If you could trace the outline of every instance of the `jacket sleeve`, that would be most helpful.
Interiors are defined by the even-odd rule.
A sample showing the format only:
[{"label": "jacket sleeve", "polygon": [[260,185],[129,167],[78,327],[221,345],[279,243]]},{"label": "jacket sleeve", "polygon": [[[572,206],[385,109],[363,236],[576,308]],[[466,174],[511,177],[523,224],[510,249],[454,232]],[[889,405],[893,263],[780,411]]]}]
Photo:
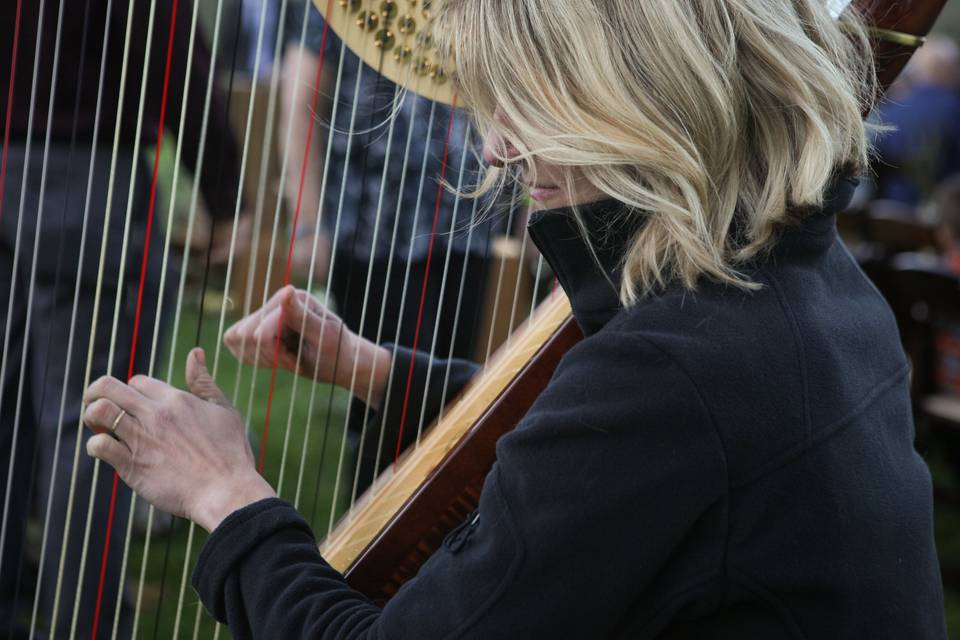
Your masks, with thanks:
[{"label": "jacket sleeve", "polygon": [[[442,546],[381,611],[352,589],[320,557],[308,528],[290,507],[276,500],[252,505],[233,514],[209,539],[193,577],[200,596],[218,619],[227,621],[236,637],[396,638],[593,637],[608,635],[623,614],[661,596],[652,584],[693,529],[704,526],[727,490],[722,444],[694,385],[666,355],[636,336],[602,332],[583,341],[565,357],[554,378],[518,428],[498,442],[498,460],[485,482],[478,513],[447,537]],[[702,560],[708,571],[720,570],[723,536],[716,531],[717,554]]]},{"label": "jacket sleeve", "polygon": [[385,344],[394,354],[386,395],[379,411],[371,411],[361,399],[354,400],[350,410],[350,433],[361,434],[362,444],[359,449],[359,478],[373,478],[395,460],[397,450],[404,450],[417,439],[418,433],[429,426],[440,413],[442,408],[458,394],[474,376],[480,367],[472,362],[460,359],[431,359],[429,354],[390,344]]}]

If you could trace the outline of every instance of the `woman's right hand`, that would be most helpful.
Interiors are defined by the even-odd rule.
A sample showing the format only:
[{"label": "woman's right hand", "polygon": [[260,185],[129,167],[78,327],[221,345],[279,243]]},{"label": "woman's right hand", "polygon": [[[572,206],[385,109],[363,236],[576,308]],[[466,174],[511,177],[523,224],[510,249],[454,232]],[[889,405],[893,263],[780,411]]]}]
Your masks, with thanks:
[{"label": "woman's right hand", "polygon": [[290,371],[317,381],[353,389],[354,394],[374,408],[379,407],[388,381],[392,356],[389,350],[353,333],[339,317],[306,291],[287,286],[275,293],[263,307],[235,323],[224,335],[224,343],[243,364],[264,367],[280,366]]}]

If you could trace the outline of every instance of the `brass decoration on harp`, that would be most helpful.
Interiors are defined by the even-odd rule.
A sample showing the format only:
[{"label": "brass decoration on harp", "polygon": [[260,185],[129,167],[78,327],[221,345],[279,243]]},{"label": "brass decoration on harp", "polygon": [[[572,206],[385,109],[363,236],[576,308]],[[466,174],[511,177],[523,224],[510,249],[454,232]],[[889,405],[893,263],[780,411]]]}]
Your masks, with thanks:
[{"label": "brass decoration on harp", "polygon": [[[569,306],[562,293],[549,300],[481,375],[461,395],[426,435],[420,447],[404,456],[379,479],[319,547],[333,567],[343,571],[350,585],[381,603],[390,598],[438,546],[446,533],[477,505],[481,483],[495,460],[494,444],[499,436],[514,428],[548,380],[563,354],[583,336],[569,314]],[[431,3],[406,0],[384,3],[356,0],[338,0],[329,16],[333,28],[358,55],[376,68],[379,42],[394,49],[393,62],[385,64],[384,75],[420,94],[449,103],[452,98],[448,83],[430,76],[428,69],[442,70],[444,65],[424,55],[431,51],[428,33]],[[932,27],[946,0],[839,0],[829,4],[836,18],[852,5],[865,17],[874,39],[879,84],[884,90],[891,84]],[[379,37],[374,27],[387,28],[392,39]],[[370,11],[376,6],[387,12],[371,17]],[[412,16],[416,13],[426,19],[425,25]],[[323,11],[326,0],[314,0]]]},{"label": "brass decoration on harp", "polygon": [[432,35],[434,0],[314,0],[315,5],[347,47],[371,67],[393,82],[424,97],[445,104],[454,104],[454,90],[448,61],[440,59]]}]

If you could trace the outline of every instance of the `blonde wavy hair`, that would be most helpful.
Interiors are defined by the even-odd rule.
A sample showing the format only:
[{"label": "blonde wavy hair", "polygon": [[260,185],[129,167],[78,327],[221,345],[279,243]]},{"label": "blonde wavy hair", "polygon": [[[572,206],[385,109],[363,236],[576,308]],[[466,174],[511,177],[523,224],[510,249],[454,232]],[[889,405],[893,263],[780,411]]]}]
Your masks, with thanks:
[{"label": "blonde wavy hair", "polygon": [[[862,115],[875,98],[874,70],[866,29],[851,9],[838,21],[831,16],[827,0],[444,0],[437,10],[437,39],[453,60],[459,93],[472,110],[481,130],[496,130],[518,153],[503,161],[526,163],[529,171],[535,158],[560,167],[570,189],[576,179],[586,179],[604,193],[636,210],[645,218],[624,259],[620,296],[626,306],[674,282],[693,289],[702,276],[746,288],[756,287],[737,268],[772,245],[780,227],[822,204],[826,188],[839,172],[859,172],[868,165],[868,143]],[[477,193],[483,193],[504,181],[505,172],[491,167]]]}]

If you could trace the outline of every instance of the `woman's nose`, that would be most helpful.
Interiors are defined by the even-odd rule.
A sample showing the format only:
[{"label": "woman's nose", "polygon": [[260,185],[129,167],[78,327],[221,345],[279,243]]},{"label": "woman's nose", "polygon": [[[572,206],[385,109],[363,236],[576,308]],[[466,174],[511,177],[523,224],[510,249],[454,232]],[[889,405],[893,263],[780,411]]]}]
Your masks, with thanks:
[{"label": "woman's nose", "polygon": [[502,167],[506,164],[502,158],[509,158],[516,155],[516,149],[509,143],[498,133],[494,131],[490,131],[485,138],[482,153],[483,160],[495,167]]}]

